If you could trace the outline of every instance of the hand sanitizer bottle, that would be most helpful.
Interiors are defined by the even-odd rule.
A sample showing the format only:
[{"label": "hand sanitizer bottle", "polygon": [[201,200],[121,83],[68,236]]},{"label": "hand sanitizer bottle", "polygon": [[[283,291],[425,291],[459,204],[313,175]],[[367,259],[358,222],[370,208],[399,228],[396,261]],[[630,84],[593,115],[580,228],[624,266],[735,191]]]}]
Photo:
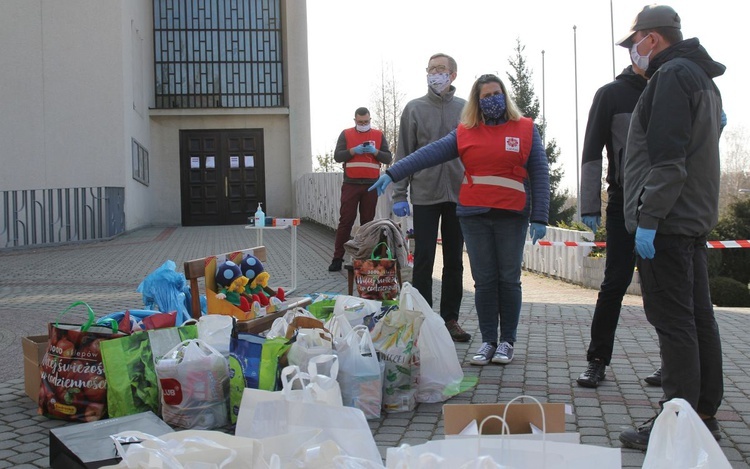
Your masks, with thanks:
[{"label": "hand sanitizer bottle", "polygon": [[261,203],[260,201],[258,204],[257,210],[256,210],[254,219],[256,228],[257,227],[261,227],[265,226],[265,214],[262,210]]}]

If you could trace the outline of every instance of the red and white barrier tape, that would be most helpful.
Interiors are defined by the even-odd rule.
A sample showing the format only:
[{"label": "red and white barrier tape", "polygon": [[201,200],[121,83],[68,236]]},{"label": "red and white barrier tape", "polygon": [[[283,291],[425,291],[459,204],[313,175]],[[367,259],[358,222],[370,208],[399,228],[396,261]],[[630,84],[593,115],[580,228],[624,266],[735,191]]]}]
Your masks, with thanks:
[{"label": "red and white barrier tape", "polygon": [[[597,247],[602,248],[606,247],[606,242],[586,242],[564,241],[553,241],[539,240],[536,245],[543,246],[555,246],[578,247]],[[706,246],[709,248],[719,249],[734,248],[750,248],[750,240],[726,240],[722,241],[707,241]],[[527,241],[526,244],[531,244],[531,241]]]}]

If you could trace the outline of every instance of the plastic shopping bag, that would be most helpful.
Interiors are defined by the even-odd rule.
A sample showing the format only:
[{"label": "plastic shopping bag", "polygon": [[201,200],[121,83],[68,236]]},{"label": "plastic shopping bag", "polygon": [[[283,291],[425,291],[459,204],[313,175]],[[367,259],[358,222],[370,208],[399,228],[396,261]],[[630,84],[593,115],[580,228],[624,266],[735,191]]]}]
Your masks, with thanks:
[{"label": "plastic shopping bag", "polygon": [[434,312],[422,295],[408,282],[403,285],[399,301],[400,308],[419,311],[425,316],[419,332],[417,343],[420,361],[419,380],[416,396],[417,402],[434,403],[444,401],[461,392],[461,383],[464,377],[461,365],[458,359],[454,343],[440,315]]},{"label": "plastic shopping bag", "polygon": [[137,332],[130,335],[102,342],[100,346],[107,384],[107,402],[110,417],[119,417],[147,411],[160,415],[161,394],[154,364],[173,348],[185,340],[198,338],[198,329],[194,323],[176,328],[175,327]]},{"label": "plastic shopping bag", "polygon": [[716,469],[732,468],[721,448],[690,404],[683,399],[675,398],[664,403],[662,411],[654,422],[645,459],[643,465],[643,469],[665,469],[680,468],[691,469],[695,468]]},{"label": "plastic shopping bag", "polygon": [[209,314],[211,315],[202,315],[198,321],[198,338],[209,344],[216,349],[226,357],[228,357],[230,352],[230,339],[234,324],[234,318],[230,316]]},{"label": "plastic shopping bag", "polygon": [[364,414],[360,410],[348,407],[300,401],[290,401],[283,398],[279,399],[277,393],[246,389],[243,398],[234,435],[250,438],[264,438],[285,435],[291,435],[319,429],[321,440],[331,440],[340,447],[344,455],[368,460],[373,463],[382,464],[382,459]]},{"label": "plastic shopping bag", "polygon": [[229,423],[228,405],[229,397],[229,373],[227,359],[214,348],[199,339],[185,341],[172,349],[156,365],[156,371],[162,390],[162,417],[165,422],[174,426],[193,429],[209,429],[223,427]]},{"label": "plastic shopping bag", "polygon": [[382,396],[383,390],[381,368],[370,332],[365,324],[356,327],[341,341],[336,343],[336,353],[339,358],[339,369],[338,378],[344,405],[361,409],[367,418],[372,419],[380,417],[382,404]]},{"label": "plastic shopping bag", "polygon": [[424,317],[421,312],[401,308],[390,312],[376,324],[371,334],[373,343],[378,353],[380,360],[384,362],[383,409],[387,412],[400,412],[413,410],[416,405],[416,396],[420,371],[419,367],[420,360],[417,339]]},{"label": "plastic shopping bag", "polygon": [[308,372],[308,362],[315,356],[332,353],[332,339],[330,333],[322,329],[315,328],[315,329],[302,328],[297,331],[296,338],[288,351],[287,358],[289,364],[299,366],[303,372]]},{"label": "plastic shopping bag", "polygon": [[339,360],[337,356],[332,354],[323,354],[312,358],[308,363],[308,372],[310,379],[310,383],[308,388],[314,401],[336,406],[342,406],[342,394],[337,378],[339,371]]},{"label": "plastic shopping bag", "polygon": [[[229,386],[230,420],[235,424],[243,392],[246,387],[259,388],[259,382],[262,352],[266,338],[254,334],[244,333],[238,333],[230,339],[230,353],[228,358],[230,382]],[[232,317],[223,315],[208,315],[212,317],[233,319]]]}]

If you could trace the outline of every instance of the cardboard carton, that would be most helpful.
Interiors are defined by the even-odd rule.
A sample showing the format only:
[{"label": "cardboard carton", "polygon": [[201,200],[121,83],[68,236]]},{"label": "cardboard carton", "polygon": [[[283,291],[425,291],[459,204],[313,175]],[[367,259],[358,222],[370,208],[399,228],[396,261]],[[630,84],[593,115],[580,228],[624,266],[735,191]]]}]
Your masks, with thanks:
[{"label": "cardboard carton", "polygon": [[[445,424],[445,435],[457,435],[475,419],[478,425],[488,416],[496,415],[502,418],[506,404],[489,403],[487,404],[444,404],[443,409]],[[532,432],[530,423],[542,430],[543,426],[542,417],[538,403],[512,403],[508,410],[506,420],[510,430],[510,434],[527,434]],[[543,403],[547,433],[565,433],[565,403]],[[499,419],[491,419],[486,422],[482,430],[482,434],[501,434],[502,424]]]},{"label": "cardboard carton", "polygon": [[33,401],[38,402],[38,397],[41,383],[40,370],[40,365],[46,352],[48,345],[48,335],[40,335],[36,336],[31,336],[22,338],[22,346],[24,357],[24,370],[25,392]]}]

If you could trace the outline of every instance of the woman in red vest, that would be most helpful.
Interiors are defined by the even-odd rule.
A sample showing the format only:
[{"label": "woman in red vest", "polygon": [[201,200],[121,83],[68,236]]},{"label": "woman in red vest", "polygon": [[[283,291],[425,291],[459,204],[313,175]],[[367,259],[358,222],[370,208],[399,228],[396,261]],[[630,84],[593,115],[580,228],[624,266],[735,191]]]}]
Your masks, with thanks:
[{"label": "woman in red vest", "polygon": [[505,86],[496,75],[481,75],[474,84],[457,129],[441,139],[416,151],[390,167],[369,190],[376,189],[380,195],[387,185],[407,177],[415,172],[460,157],[465,169],[465,175],[459,194],[457,210],[469,257],[472,275],[475,283],[475,302],[483,343],[471,359],[471,364],[484,365],[491,363],[506,364],[512,362],[522,299],[521,278],[522,256],[528,230],[534,243],[546,234],[550,194],[548,161],[541,138],[532,120],[523,116],[507,93]]}]

